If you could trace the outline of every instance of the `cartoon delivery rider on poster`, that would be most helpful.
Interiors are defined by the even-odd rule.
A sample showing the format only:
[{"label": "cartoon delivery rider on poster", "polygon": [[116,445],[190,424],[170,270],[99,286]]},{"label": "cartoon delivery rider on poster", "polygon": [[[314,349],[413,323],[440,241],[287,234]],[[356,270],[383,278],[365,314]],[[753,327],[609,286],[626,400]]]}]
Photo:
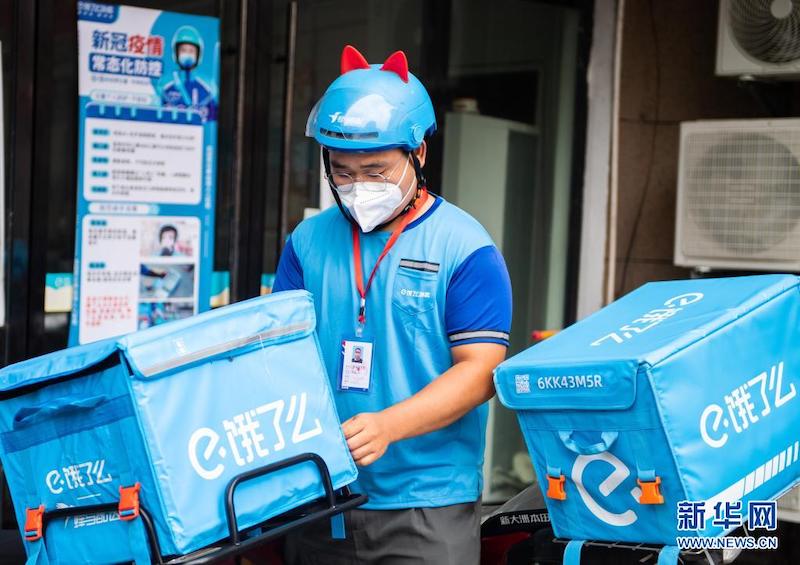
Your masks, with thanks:
[{"label": "cartoon delivery rider on poster", "polygon": [[174,59],[180,69],[173,72],[173,80],[164,87],[162,93],[162,104],[166,107],[197,110],[205,120],[216,120],[217,105],[211,88],[198,77],[192,76],[192,72],[200,63],[203,52],[203,42],[199,32],[193,26],[182,26],[175,33],[172,43],[172,51]]}]

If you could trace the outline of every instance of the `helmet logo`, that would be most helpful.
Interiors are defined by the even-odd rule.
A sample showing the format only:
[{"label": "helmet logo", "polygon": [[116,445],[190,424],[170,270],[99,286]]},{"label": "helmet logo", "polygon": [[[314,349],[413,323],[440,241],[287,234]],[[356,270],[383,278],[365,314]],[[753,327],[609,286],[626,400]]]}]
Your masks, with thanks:
[{"label": "helmet logo", "polygon": [[361,127],[365,125],[366,121],[363,117],[356,116],[352,116],[348,114],[342,114],[341,110],[329,115],[332,124],[338,123],[343,126],[357,127]]},{"label": "helmet logo", "polygon": [[329,115],[332,124],[338,123],[343,126],[348,127],[362,127],[366,125],[367,121],[364,117],[347,114],[343,114],[339,110],[333,114]]},{"label": "helmet logo", "polygon": [[328,115],[332,124],[338,124],[345,127],[363,128],[370,124],[374,124],[376,128],[381,129],[388,127],[394,107],[385,100],[381,95],[371,94],[361,98],[351,105],[345,113],[338,111]]}]

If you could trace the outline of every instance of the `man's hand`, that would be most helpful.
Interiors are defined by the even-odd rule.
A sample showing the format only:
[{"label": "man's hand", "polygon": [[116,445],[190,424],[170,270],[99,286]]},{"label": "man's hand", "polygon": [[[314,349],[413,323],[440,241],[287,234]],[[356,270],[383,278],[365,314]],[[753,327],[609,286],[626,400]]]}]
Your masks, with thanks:
[{"label": "man's hand", "polygon": [[363,466],[369,465],[384,455],[389,445],[394,440],[390,433],[390,428],[387,424],[385,416],[381,412],[367,413],[358,414],[343,423],[342,428],[353,458],[358,465]]}]

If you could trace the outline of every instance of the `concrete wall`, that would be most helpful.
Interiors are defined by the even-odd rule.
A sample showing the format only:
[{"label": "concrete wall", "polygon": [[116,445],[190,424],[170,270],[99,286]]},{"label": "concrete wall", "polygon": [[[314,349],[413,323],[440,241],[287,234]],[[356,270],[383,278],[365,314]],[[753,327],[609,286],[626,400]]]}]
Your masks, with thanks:
[{"label": "concrete wall", "polygon": [[[703,119],[767,117],[755,99],[732,78],[718,78],[714,75],[718,10],[718,2],[714,0],[626,0],[624,10],[620,87],[617,252],[615,295],[619,296],[648,281],[688,277],[689,271],[672,265],[674,237],[679,131],[680,121]],[[786,87],[800,93],[795,85],[785,87],[777,94],[786,95]]]}]

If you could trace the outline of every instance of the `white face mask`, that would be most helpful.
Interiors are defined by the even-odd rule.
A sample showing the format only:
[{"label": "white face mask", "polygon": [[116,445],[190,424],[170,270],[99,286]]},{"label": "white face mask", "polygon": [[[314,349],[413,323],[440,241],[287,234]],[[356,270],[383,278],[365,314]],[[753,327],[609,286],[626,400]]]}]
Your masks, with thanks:
[{"label": "white face mask", "polygon": [[389,182],[380,182],[360,181],[338,187],[338,192],[342,203],[365,233],[370,232],[390,219],[397,208],[403,203],[404,198],[403,189],[398,185],[404,178],[409,165],[407,159],[403,172],[397,184]]}]

